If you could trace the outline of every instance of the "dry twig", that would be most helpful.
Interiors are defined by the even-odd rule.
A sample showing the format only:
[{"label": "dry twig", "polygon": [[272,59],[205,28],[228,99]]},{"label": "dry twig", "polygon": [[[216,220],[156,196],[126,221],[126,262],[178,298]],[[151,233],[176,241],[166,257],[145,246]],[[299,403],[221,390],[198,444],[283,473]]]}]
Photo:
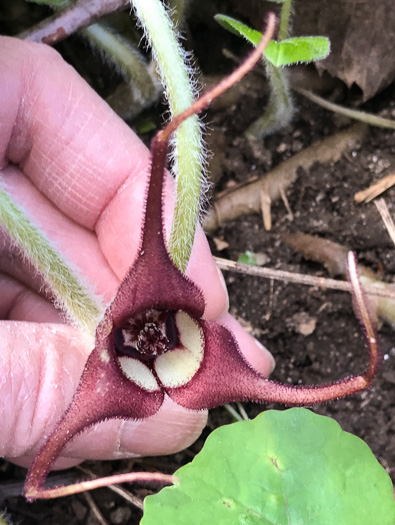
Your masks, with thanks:
[{"label": "dry twig", "polygon": [[395,225],[385,200],[384,201],[384,197],[374,201],[374,205],[375,204],[388,231],[389,235],[395,245]]},{"label": "dry twig", "polygon": [[344,152],[352,148],[363,139],[368,130],[368,126],[358,123],[325,139],[320,142],[309,147],[285,161],[256,181],[231,190],[216,200],[214,206],[208,213],[204,222],[205,231],[211,232],[224,223],[246,214],[259,213],[261,205],[261,189],[267,187],[268,194],[272,202],[280,197],[282,193],[295,181],[299,167],[307,171],[316,161],[322,164],[332,163],[338,161]]},{"label": "dry twig", "polygon": [[64,39],[73,33],[94,23],[105,15],[127,8],[130,4],[129,0],[79,0],[68,8],[44,20],[32,28],[22,33],[18,36],[23,39],[35,42],[44,43],[51,45]]},{"label": "dry twig", "polygon": [[89,492],[84,492],[83,494],[86,499],[89,506],[92,512],[99,523],[101,525],[109,525],[109,524],[102,514],[96,503],[93,498]]},{"label": "dry twig", "polygon": [[[322,277],[313,276],[286,271],[260,267],[250,265],[215,257],[214,259],[221,270],[257,276],[286,282],[318,287],[322,288],[339,290],[351,293],[352,289],[351,283]],[[365,294],[395,300],[395,291],[375,287],[374,285],[364,285]]]},{"label": "dry twig", "polygon": [[358,204],[364,201],[367,203],[380,195],[388,189],[395,185],[395,174],[391,174],[381,179],[370,187],[356,193],[354,199]]},{"label": "dry twig", "polygon": [[373,126],[388,129],[395,129],[395,121],[366,112],[345,107],[331,102],[309,91],[302,88],[293,87],[294,90],[313,102],[322,107],[331,111],[353,119]]}]

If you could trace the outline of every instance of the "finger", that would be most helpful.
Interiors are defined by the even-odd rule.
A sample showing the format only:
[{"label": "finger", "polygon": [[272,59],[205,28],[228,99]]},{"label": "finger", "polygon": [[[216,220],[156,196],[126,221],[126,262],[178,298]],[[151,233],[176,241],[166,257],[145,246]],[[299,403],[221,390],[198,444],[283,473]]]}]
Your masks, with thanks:
[{"label": "finger", "polygon": [[[4,124],[0,129],[0,168],[10,162],[18,165],[37,188],[51,203],[73,221],[89,229],[97,229],[100,247],[118,278],[122,278],[135,257],[141,234],[140,227],[143,212],[148,172],[149,154],[144,145],[78,75],[71,67],[64,63],[56,52],[43,46],[4,37],[0,39],[2,80],[0,84],[0,97],[7,101],[2,110],[1,120]],[[227,298],[211,257],[201,229],[196,236],[195,248],[188,273],[202,289],[207,301],[206,318],[214,318],[226,309]],[[174,193],[174,182],[169,179],[167,183],[167,194]],[[167,223],[171,220],[172,206],[166,206]],[[132,206],[125,210],[122,203]],[[198,255],[200,264],[194,262]],[[121,197],[130,194],[130,199]]]},{"label": "finger", "polygon": [[230,314],[226,314],[219,319],[219,323],[227,327],[233,334],[238,343],[240,350],[249,363],[260,373],[266,377],[275,369],[275,361],[273,355],[263,345],[247,332],[245,330]]},{"label": "finger", "polygon": [[207,411],[193,411],[187,410],[178,405],[170,399],[166,398],[160,410],[154,415],[146,419],[137,421],[125,420],[113,420],[102,422],[87,430],[77,437],[67,446],[62,454],[63,458],[69,461],[92,459],[119,459],[138,456],[149,456],[173,454],[190,446],[200,435],[207,422]]},{"label": "finger", "polygon": [[[4,344],[4,350],[0,355],[0,369],[5,372],[0,387],[0,417],[3,422],[0,429],[0,455],[25,465],[38,451],[45,439],[53,430],[62,414],[70,403],[92,343],[88,337],[83,337],[80,332],[68,326],[30,323],[4,322],[0,324],[0,337]],[[205,424],[206,416],[204,412],[192,412],[177,406],[171,402],[166,402],[160,412],[151,419],[125,423],[115,420],[100,424],[77,437],[64,452],[68,462],[60,461],[63,466],[72,464],[77,459],[89,458],[104,459],[141,454],[146,455],[171,453],[188,445],[196,438]]]},{"label": "finger", "polygon": [[[62,317],[52,304],[36,293],[9,276],[0,274],[0,288],[1,292],[0,313],[0,319],[3,320],[27,321],[37,323],[47,322],[48,323],[63,323]],[[6,342],[2,341],[3,345]]]},{"label": "finger", "polygon": [[115,115],[107,105],[70,66],[65,63],[57,52],[45,45],[30,43],[2,36],[0,40],[0,68],[2,72],[0,87],[1,100],[6,101],[1,110],[0,146],[0,168],[10,163],[20,166],[26,175],[49,200],[64,213],[78,223],[93,230],[98,217],[116,191],[130,175],[138,176],[141,168],[148,164],[148,152],[136,135],[132,133],[125,123]]}]

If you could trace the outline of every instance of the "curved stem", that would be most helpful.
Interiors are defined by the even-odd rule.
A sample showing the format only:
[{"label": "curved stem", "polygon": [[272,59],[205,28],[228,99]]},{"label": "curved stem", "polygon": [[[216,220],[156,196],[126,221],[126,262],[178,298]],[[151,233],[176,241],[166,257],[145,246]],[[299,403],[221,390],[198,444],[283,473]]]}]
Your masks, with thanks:
[{"label": "curved stem", "polygon": [[50,499],[59,497],[63,497],[100,488],[122,483],[145,482],[151,482],[169,484],[173,484],[179,479],[174,476],[160,473],[142,472],[132,472],[130,473],[118,474],[97,479],[90,480],[51,489],[45,489],[38,492],[37,493],[32,491],[27,499],[31,501],[38,497],[41,499]]},{"label": "curved stem", "polygon": [[136,114],[155,102],[159,95],[160,86],[159,81],[151,70],[141,54],[134,45],[109,27],[102,23],[95,23],[81,31],[82,35],[88,39],[90,43],[101,51],[104,59],[110,58],[111,62],[117,66],[133,93],[133,102],[136,108],[131,114]]},{"label": "curved stem", "polygon": [[331,102],[317,95],[310,91],[300,88],[293,87],[294,90],[318,105],[330,111],[340,114],[358,121],[363,122],[372,126],[381,127],[385,129],[395,129],[395,121],[393,120],[378,116],[367,112],[349,108]]},{"label": "curved stem", "polygon": [[168,141],[170,136],[184,121],[205,108],[214,100],[243,78],[257,63],[273,35],[276,23],[276,18],[273,13],[269,13],[267,20],[267,26],[258,45],[233,73],[224,78],[222,81],[206,92],[188,108],[180,114],[175,117],[168,123],[166,127],[158,132],[156,136],[156,140],[161,143]]},{"label": "curved stem", "polygon": [[[129,5],[129,0],[108,0],[104,2],[101,0],[79,0],[71,4],[68,1],[66,9],[60,11],[24,32],[18,35],[19,38],[36,42],[42,42],[51,45],[60,41],[66,38],[71,34],[95,22],[102,17],[106,15],[125,8]],[[50,0],[43,2],[55,9],[59,7]]]},{"label": "curved stem", "polygon": [[[194,117],[182,123],[175,135],[174,168],[177,173],[177,198],[169,246],[169,252],[174,262],[182,271],[186,270],[192,248],[199,212],[201,190],[202,148],[198,118]],[[185,54],[175,36],[171,21],[162,4],[159,0],[133,0],[132,2],[139,20],[143,26],[147,37],[152,47],[167,95],[172,116],[179,114],[193,103],[194,97],[188,74],[188,67],[184,64]]]},{"label": "curved stem", "polygon": [[249,127],[245,133],[246,137],[255,140],[260,139],[267,135],[274,133],[275,131],[284,127],[289,123],[293,115],[293,104],[289,89],[288,74],[287,70],[275,67],[272,63],[265,59],[266,75],[270,84],[270,94],[268,104],[263,115],[259,118]]}]

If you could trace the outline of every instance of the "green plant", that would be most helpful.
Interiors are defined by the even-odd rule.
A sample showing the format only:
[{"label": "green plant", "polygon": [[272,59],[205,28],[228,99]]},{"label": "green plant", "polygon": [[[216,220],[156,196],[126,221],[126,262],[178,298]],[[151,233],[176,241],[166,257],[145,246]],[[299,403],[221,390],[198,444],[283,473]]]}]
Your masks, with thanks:
[{"label": "green plant", "polygon": [[[271,0],[282,4],[277,41],[272,40],[265,51],[264,56],[264,61],[266,73],[270,86],[270,94],[268,104],[263,115],[248,128],[246,135],[252,139],[258,139],[272,133],[288,124],[293,114],[293,104],[290,92],[287,72],[283,67],[302,62],[306,63],[323,59],[329,54],[330,48],[329,40],[325,37],[300,37],[288,38],[290,13],[292,0]],[[224,28],[246,39],[256,46],[261,37],[261,33],[228,16],[219,14],[214,17]]]},{"label": "green plant", "polygon": [[262,412],[255,420],[235,423],[215,430],[208,438],[202,450],[191,463],[175,472],[175,486],[164,488],[157,495],[146,497],[141,525],[151,525],[162,523],[175,525],[213,523],[220,525],[240,523],[244,525],[296,525],[303,524],[326,525],[393,525],[395,518],[395,504],[392,484],[388,475],[375,458],[367,444],[357,437],[342,430],[334,420],[300,408],[294,408],[283,412],[273,411]]}]

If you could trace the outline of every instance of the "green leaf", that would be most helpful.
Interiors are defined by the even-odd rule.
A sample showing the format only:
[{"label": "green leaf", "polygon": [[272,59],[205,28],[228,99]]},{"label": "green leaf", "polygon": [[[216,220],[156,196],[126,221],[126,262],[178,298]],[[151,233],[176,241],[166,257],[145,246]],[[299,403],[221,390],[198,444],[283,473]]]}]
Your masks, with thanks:
[{"label": "green leaf", "polygon": [[[289,65],[302,62],[309,62],[323,59],[330,53],[330,41],[325,37],[294,37],[278,42],[271,39],[263,55],[276,67]],[[253,29],[233,18],[219,14],[214,17],[218,23],[230,31],[246,39],[255,46],[258,44],[262,37],[262,33]]]},{"label": "green leaf", "polygon": [[395,503],[390,478],[375,458],[368,446],[359,438],[343,431],[335,421],[329,418],[317,415],[305,409],[295,408],[287,411],[268,411],[261,414],[254,420],[237,423],[219,428],[210,435],[202,451],[193,461],[176,472],[179,482],[174,486],[163,489],[159,494],[145,498],[143,525],[155,525],[159,523],[175,525],[199,525],[212,523],[219,525],[395,525]]},{"label": "green leaf", "polygon": [[237,35],[245,38],[251,43],[256,46],[262,38],[262,33],[249,27],[248,26],[233,18],[225,15],[218,14],[213,17],[221,26],[233,33]]},{"label": "green leaf", "polygon": [[266,58],[272,62],[276,67],[289,65],[302,62],[309,62],[323,59],[328,56],[330,49],[330,41],[325,37],[294,37],[279,42],[271,41],[268,46],[265,52]]},{"label": "green leaf", "polygon": [[246,250],[243,254],[242,253],[238,259],[239,264],[240,263],[247,264],[256,266],[257,264],[254,253],[248,250]]}]

